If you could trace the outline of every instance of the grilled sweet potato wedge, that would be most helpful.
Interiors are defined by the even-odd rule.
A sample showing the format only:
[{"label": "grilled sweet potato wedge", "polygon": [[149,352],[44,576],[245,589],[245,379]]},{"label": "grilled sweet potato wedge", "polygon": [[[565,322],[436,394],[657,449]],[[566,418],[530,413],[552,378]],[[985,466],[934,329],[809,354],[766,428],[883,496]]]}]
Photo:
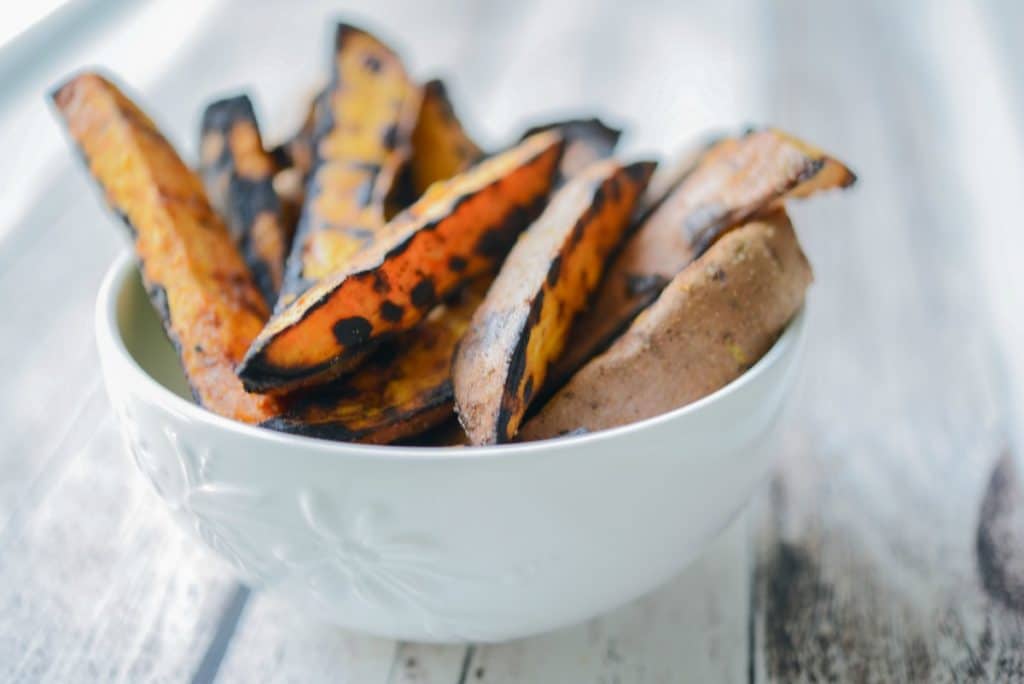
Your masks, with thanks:
[{"label": "grilled sweet potato wedge", "polygon": [[560,163],[554,186],[558,189],[574,176],[593,162],[611,155],[621,136],[621,131],[607,125],[598,118],[573,119],[554,122],[533,127],[527,130],[522,139],[547,131],[558,131],[566,141],[566,147]]},{"label": "grilled sweet potato wedge", "polygon": [[788,219],[782,211],[728,232],[701,257],[677,275],[654,302],[607,351],[590,361],[523,427],[521,438],[531,440],[554,437],[579,429],[593,431],[630,423],[670,411],[719,389],[743,373],[768,350],[800,306],[813,275]]},{"label": "grilled sweet potato wedge", "polygon": [[251,423],[263,422],[277,411],[274,399],[246,393],[233,370],[261,328],[269,311],[227,229],[207,199],[200,178],[186,166],[150,119],[109,81],[95,73],[83,73],[64,84],[53,94],[55,105],[113,211],[120,216],[131,231],[144,284],[170,338],[178,350],[194,396],[201,405],[224,416]]},{"label": "grilled sweet potato wedge", "polygon": [[611,263],[591,307],[577,319],[567,352],[556,363],[550,374],[555,388],[615,338],[635,316],[656,298],[664,285],[727,230],[750,217],[777,208],[785,199],[805,197],[817,191],[850,186],[855,180],[854,174],[838,161],[818,149],[775,129],[751,132],[739,138],[724,138],[697,156],[698,164],[691,172],[681,174],[681,182],[648,215]]},{"label": "grilled sweet potato wedge", "polygon": [[400,171],[410,155],[412,132],[419,108],[420,91],[410,80],[398,56],[372,35],[346,24],[339,24],[336,34],[332,80],[325,94],[325,101],[316,118],[313,165],[307,186],[305,202],[288,262],[278,310],[285,306],[317,280],[342,268],[353,255],[373,242],[376,234],[385,223],[385,204]]},{"label": "grilled sweet potato wedge", "polygon": [[376,234],[372,247],[357,254],[345,270],[322,279],[284,310],[276,314],[254,342],[238,370],[249,390],[278,392],[327,382],[352,369],[361,352],[388,336],[414,327],[440,301],[472,278],[497,268],[521,231],[539,214],[546,200],[564,144],[558,134],[550,132],[534,136],[512,149],[489,159],[446,182],[434,184],[428,193]]},{"label": "grilled sweet potato wedge", "polygon": [[443,422],[451,416],[453,396],[450,369],[456,346],[466,330],[474,311],[482,300],[491,280],[491,276],[484,276],[468,286],[449,303],[437,307],[415,328],[385,343],[354,373],[310,394],[284,398],[285,412],[263,424],[276,430],[331,439],[369,443],[386,443],[416,435]]},{"label": "grilled sweet potato wedge", "polygon": [[252,105],[247,95],[241,95],[214,102],[206,108],[202,120],[200,154],[200,170],[210,202],[223,216],[266,302],[275,302],[282,282],[284,263],[290,244],[292,227],[288,225],[273,183],[275,165],[270,155],[265,152]]},{"label": "grilled sweet potato wedge", "polygon": [[597,161],[572,179],[555,194],[550,204],[512,249],[482,305],[477,310],[452,366],[457,412],[472,444],[491,444],[510,440],[516,433],[531,400],[544,383],[548,365],[562,352],[573,318],[583,308],[600,280],[607,258],[626,232],[633,209],[654,168],[654,163],[642,162],[624,166],[613,160]]},{"label": "grilled sweet potato wedge", "polygon": [[423,86],[423,96],[417,122],[413,134],[412,179],[415,195],[420,197],[434,182],[445,180],[467,169],[483,156],[483,152],[466,133],[455,113],[443,82],[439,80],[432,80]]}]

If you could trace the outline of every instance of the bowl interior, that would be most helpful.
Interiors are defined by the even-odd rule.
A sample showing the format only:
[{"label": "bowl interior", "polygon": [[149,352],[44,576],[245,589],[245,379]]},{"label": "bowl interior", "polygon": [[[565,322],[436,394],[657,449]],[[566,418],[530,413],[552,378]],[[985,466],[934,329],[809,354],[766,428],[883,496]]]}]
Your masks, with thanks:
[{"label": "bowl interior", "polygon": [[175,349],[168,338],[143,286],[138,270],[132,267],[117,297],[117,325],[124,344],[128,352],[145,372],[162,386],[184,399],[192,401],[191,393]]}]

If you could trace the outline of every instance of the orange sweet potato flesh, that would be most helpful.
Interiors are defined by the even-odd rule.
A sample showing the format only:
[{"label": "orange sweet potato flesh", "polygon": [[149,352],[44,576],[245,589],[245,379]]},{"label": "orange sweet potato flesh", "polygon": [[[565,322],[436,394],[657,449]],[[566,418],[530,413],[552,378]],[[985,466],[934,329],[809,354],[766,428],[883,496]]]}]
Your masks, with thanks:
[{"label": "orange sweet potato flesh", "polygon": [[541,133],[445,182],[434,184],[428,193],[376,234],[372,248],[357,253],[347,269],[323,279],[274,317],[256,339],[238,370],[247,388],[256,391],[280,391],[325,383],[351,370],[359,356],[376,342],[413,327],[439,302],[474,277],[497,269],[520,232],[539,214],[546,200],[564,143],[556,132]]},{"label": "orange sweet potato flesh", "polygon": [[639,312],[652,302],[667,282],[725,233],[751,217],[778,208],[787,198],[802,198],[822,190],[847,187],[856,181],[853,173],[840,162],[820,150],[776,129],[753,131],[739,138],[723,138],[695,155],[696,165],[692,171],[679,173],[680,182],[654,206],[612,262],[590,308],[576,320],[568,349],[551,370],[552,387],[558,387],[590,358],[609,345]]},{"label": "orange sweet potato flesh", "polygon": [[204,112],[201,131],[200,154],[200,170],[210,202],[219,211],[241,251],[265,300],[269,302],[275,301],[282,282],[285,257],[290,245],[292,226],[288,223],[274,185],[275,163],[264,149],[252,104],[247,96],[240,95],[212,102]]},{"label": "orange sweet potato flesh", "polygon": [[261,423],[278,410],[272,398],[246,393],[233,370],[266,320],[268,309],[227,229],[210,204],[198,176],[186,166],[150,119],[109,81],[94,73],[83,73],[64,84],[53,95],[54,103],[111,209],[121,217],[131,231],[144,284],[170,338],[178,350],[193,393],[199,404],[221,415],[250,423]]},{"label": "orange sweet potato flesh", "polygon": [[654,163],[640,162],[624,166],[613,159],[593,163],[559,190],[541,216],[526,231],[509,254],[482,305],[477,310],[452,366],[457,414],[472,444],[490,444],[512,440],[533,397],[543,386],[549,364],[561,354],[573,320],[599,282],[609,255],[624,236],[635,204],[654,170]]},{"label": "orange sweet potato flesh", "polygon": [[453,397],[450,368],[455,350],[491,281],[489,274],[470,284],[449,303],[437,307],[415,328],[384,344],[354,373],[310,394],[284,398],[285,409],[282,414],[264,423],[266,427],[286,432],[330,439],[368,443],[388,443],[415,435],[443,422],[451,416]]},{"label": "orange sweet potato flesh", "polygon": [[677,274],[652,305],[636,318],[630,327],[607,351],[588,362],[521,430],[521,439],[533,440],[555,437],[579,430],[590,432],[622,425],[665,413],[708,395],[738,377],[765,354],[800,307],[813,275],[786,215],[780,212],[746,224],[724,235],[704,255]]},{"label": "orange sweet potato flesh", "polygon": [[483,156],[483,152],[466,133],[455,113],[443,82],[435,79],[424,85],[422,102],[413,135],[412,178],[415,195],[420,196],[435,182],[445,180],[467,169]]},{"label": "orange sweet potato flesh", "polygon": [[317,113],[313,139],[314,153],[305,202],[288,262],[281,296],[276,307],[279,311],[316,281],[344,267],[352,256],[374,242],[376,234],[385,223],[385,206],[399,173],[410,155],[412,132],[419,108],[420,90],[409,78],[399,58],[393,51],[367,32],[345,24],[339,24],[336,34],[332,79]]}]

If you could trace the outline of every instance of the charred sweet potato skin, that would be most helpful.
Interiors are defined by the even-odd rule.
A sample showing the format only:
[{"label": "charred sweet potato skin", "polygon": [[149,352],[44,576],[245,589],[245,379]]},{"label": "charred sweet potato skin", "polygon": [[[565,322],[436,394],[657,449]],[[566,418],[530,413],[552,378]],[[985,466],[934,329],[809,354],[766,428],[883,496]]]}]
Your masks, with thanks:
[{"label": "charred sweet potato skin", "polygon": [[313,139],[314,153],[304,206],[286,268],[285,279],[277,309],[283,308],[315,281],[343,267],[352,256],[373,242],[377,231],[385,224],[385,204],[400,171],[410,155],[412,132],[419,108],[420,90],[409,78],[398,56],[369,33],[342,23],[337,29],[332,80],[317,113]]},{"label": "charred sweet potato skin", "polygon": [[281,431],[329,439],[382,444],[414,436],[441,423],[452,415],[453,396],[450,369],[454,352],[491,280],[491,276],[484,276],[468,286],[450,302],[435,308],[419,326],[386,343],[354,373],[327,386],[307,394],[283,399],[286,407],[281,415],[266,422],[264,426]]},{"label": "charred sweet potato skin", "polygon": [[483,152],[467,134],[455,113],[443,82],[435,79],[423,85],[423,96],[417,122],[413,133],[412,180],[416,198],[420,196],[435,182],[445,180],[467,169],[483,156]]},{"label": "charred sweet potato skin", "polygon": [[275,400],[246,393],[233,370],[260,329],[269,312],[226,228],[209,203],[199,177],[187,167],[150,119],[109,81],[95,73],[84,73],[63,84],[53,95],[55,105],[111,209],[121,217],[131,232],[144,284],[170,338],[178,350],[195,397],[201,405],[221,415],[250,423],[261,423],[276,412]]},{"label": "charred sweet potato skin", "polygon": [[819,190],[848,187],[856,178],[847,167],[822,151],[780,131],[767,129],[750,132],[738,138],[722,138],[695,154],[696,167],[679,175],[679,181],[661,201],[654,201],[640,225],[613,260],[591,306],[576,322],[569,349],[552,370],[552,384],[557,387],[619,334],[639,312],[651,303],[674,276],[731,228],[761,213],[773,211],[788,198],[805,197]]},{"label": "charred sweet potato skin", "polygon": [[654,163],[644,162],[623,166],[612,159],[593,163],[556,193],[546,210],[522,236],[507,258],[484,302],[477,311],[452,366],[457,412],[472,444],[491,444],[513,439],[534,394],[544,386],[548,365],[561,354],[574,316],[585,307],[590,293],[596,288],[608,258],[627,229],[632,212],[654,168]]},{"label": "charred sweet potato skin", "polygon": [[496,269],[520,233],[540,212],[545,203],[564,143],[556,133],[543,133],[528,139],[515,148],[487,160],[446,182],[435,184],[428,193],[379,232],[372,249],[359,253],[346,270],[323,279],[270,321],[250,349],[238,372],[248,388],[258,391],[279,391],[326,382],[351,369],[351,359],[376,341],[415,326],[436,303],[473,278]]},{"label": "charred sweet potato skin", "polygon": [[670,411],[709,394],[741,375],[769,349],[801,305],[813,275],[787,217],[781,212],[730,231],[673,279],[657,299],[607,351],[590,361],[524,426],[520,436],[527,440],[551,438],[579,429],[594,431],[631,423]]},{"label": "charred sweet potato skin", "polygon": [[282,205],[274,188],[275,163],[265,151],[252,105],[247,95],[240,95],[214,102],[206,108],[202,119],[200,154],[200,170],[210,201],[225,219],[228,227],[242,253],[265,300],[269,303],[275,302],[282,283],[284,264],[291,238],[291,231],[283,214]]}]

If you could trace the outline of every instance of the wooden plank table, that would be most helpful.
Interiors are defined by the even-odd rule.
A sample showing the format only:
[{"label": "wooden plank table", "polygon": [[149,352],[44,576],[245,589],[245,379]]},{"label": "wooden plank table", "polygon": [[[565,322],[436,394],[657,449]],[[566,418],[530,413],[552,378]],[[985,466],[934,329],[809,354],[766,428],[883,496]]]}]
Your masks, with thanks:
[{"label": "wooden plank table", "polygon": [[[0,588],[0,681],[440,682],[1024,681],[1024,473],[1020,457],[1024,375],[1020,197],[1024,192],[1024,10],[1014,2],[705,3],[615,2],[409,3],[390,0],[356,8],[353,3],[206,3],[186,11],[170,1],[119,9],[68,7],[0,53],[0,143],[11,153],[0,177],[7,191],[0,219]],[[311,621],[288,606],[240,586],[225,565],[173,527],[155,496],[124,457],[99,375],[91,323],[95,288],[121,242],[46,111],[40,93],[77,65],[100,63],[125,76],[187,154],[194,155],[198,115],[205,99],[242,85],[252,88],[270,131],[281,136],[301,114],[299,95],[315,84],[332,15],[350,16],[399,41],[417,76],[445,73],[468,124],[486,143],[499,143],[533,117],[592,109],[631,128],[625,151],[670,152],[698,132],[767,121],[798,133],[850,162],[862,179],[854,192],[793,207],[792,213],[818,277],[809,299],[810,331],[802,377],[780,429],[777,470],[745,513],[679,578],[632,604],[576,627],[507,644],[436,647],[374,639]]]}]

